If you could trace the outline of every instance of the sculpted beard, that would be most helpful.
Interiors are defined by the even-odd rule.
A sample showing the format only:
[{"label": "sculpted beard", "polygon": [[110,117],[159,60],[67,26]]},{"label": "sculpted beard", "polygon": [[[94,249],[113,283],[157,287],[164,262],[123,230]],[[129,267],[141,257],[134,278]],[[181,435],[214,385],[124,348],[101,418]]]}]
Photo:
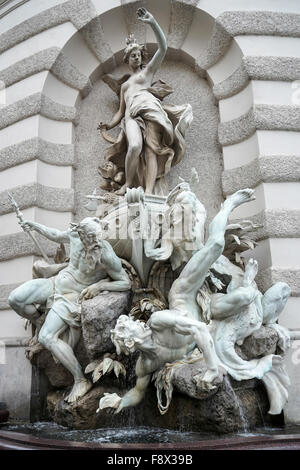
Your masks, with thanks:
[{"label": "sculpted beard", "polygon": [[95,269],[96,265],[99,260],[101,252],[101,247],[97,244],[96,243],[91,246],[87,247],[85,251],[86,255],[86,260],[88,264],[91,269]]}]

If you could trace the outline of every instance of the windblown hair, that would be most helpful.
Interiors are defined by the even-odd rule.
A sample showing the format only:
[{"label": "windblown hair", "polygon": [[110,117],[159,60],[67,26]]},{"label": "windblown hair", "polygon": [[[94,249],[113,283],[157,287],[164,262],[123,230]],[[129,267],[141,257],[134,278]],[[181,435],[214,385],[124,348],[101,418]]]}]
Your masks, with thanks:
[{"label": "windblown hair", "polygon": [[128,38],[126,39],[126,43],[127,45],[124,52],[123,61],[128,64],[129,60],[129,56],[131,52],[135,49],[137,49],[141,51],[142,63],[143,66],[147,62],[148,56],[147,50],[145,45],[142,45],[138,44],[133,34],[130,34]]},{"label": "windblown hair", "polygon": [[118,355],[122,353],[122,351],[125,355],[129,355],[129,353],[132,353],[139,349],[139,345],[143,344],[146,337],[151,335],[151,331],[150,327],[143,322],[136,320],[129,316],[121,315],[118,319],[115,328],[111,332],[111,339],[116,348],[116,351]]}]

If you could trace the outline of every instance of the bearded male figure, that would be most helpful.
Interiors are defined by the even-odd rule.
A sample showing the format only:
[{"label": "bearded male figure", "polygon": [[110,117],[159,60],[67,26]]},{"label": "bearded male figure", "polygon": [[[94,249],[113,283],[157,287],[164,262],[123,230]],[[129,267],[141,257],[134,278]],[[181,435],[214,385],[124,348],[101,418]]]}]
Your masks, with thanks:
[{"label": "bearded male figure", "polygon": [[[71,403],[75,401],[89,391],[92,386],[91,382],[85,378],[80,365],[74,354],[73,350],[79,340],[81,332],[80,314],[81,310],[80,302],[84,299],[92,298],[102,291],[125,291],[131,288],[131,283],[119,259],[108,242],[102,239],[102,233],[99,218],[86,218],[79,224],[64,232],[33,222],[25,221],[20,224],[26,230],[35,230],[50,240],[60,243],[70,243],[70,260],[67,266],[54,277],[46,279],[33,279],[23,284],[10,293],[9,300],[10,306],[21,316],[31,321],[34,325],[41,315],[36,305],[45,305],[48,311],[46,319],[40,331],[38,338],[39,342],[47,349],[70,371],[74,378],[74,385],[66,400]],[[60,339],[61,335],[67,333],[67,341]]]}]

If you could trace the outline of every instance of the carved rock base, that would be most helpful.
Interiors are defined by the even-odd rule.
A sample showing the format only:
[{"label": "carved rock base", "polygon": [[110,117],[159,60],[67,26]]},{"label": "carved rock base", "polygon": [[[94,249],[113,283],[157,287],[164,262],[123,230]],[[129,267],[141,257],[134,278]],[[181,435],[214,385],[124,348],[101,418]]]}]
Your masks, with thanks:
[{"label": "carved rock base", "polygon": [[281,417],[273,417],[267,414],[269,403],[264,387],[258,380],[251,380],[240,382],[227,378],[215,394],[204,400],[195,399],[174,391],[173,398],[168,412],[164,415],[160,415],[156,401],[156,391],[154,387],[150,387],[143,402],[135,408],[124,410],[118,415],[111,414],[108,410],[104,410],[97,414],[99,400],[105,392],[121,394],[125,392],[111,386],[99,386],[94,388],[75,404],[68,404],[63,400],[64,391],[49,392],[47,401],[49,414],[56,423],[74,429],[93,429],[105,427],[111,428],[145,426],[179,430],[183,432],[187,431],[200,432],[229,433],[245,431],[268,424],[277,425],[281,424]]}]

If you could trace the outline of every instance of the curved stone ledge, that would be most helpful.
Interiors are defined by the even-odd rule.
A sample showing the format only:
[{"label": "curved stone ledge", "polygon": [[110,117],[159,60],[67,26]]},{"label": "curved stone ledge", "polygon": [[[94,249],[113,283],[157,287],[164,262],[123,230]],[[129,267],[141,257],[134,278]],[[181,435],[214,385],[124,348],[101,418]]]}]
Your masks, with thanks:
[{"label": "curved stone ledge", "polygon": [[235,119],[225,122],[219,124],[218,132],[219,140],[220,144],[225,146],[237,143],[242,141],[251,136],[256,130],[255,120],[254,116],[253,107],[247,113],[242,115]]},{"label": "curved stone ledge", "polygon": [[96,11],[92,3],[88,0],[71,0],[60,5],[57,5],[42,12],[24,21],[0,35],[0,54],[12,47],[28,39],[33,36],[53,27],[57,26],[70,20],[76,28],[80,29],[95,17]]},{"label": "curved stone ledge", "polygon": [[89,78],[80,72],[64,54],[60,53],[57,57],[51,68],[51,72],[60,80],[67,85],[80,91],[84,97],[90,92],[92,88],[92,84]]},{"label": "curved stone ledge", "polygon": [[75,67],[65,55],[61,53],[60,48],[52,47],[32,55],[24,59],[5,69],[0,72],[0,79],[4,82],[7,87],[37,73],[47,70],[49,70],[60,80],[67,85],[80,91],[84,97],[86,96],[92,87],[91,81]]},{"label": "curved stone ledge", "polygon": [[60,49],[55,47],[51,47],[30,56],[22,60],[17,62],[11,66],[5,69],[0,72],[0,79],[4,82],[7,87],[24,79],[30,76],[46,70],[50,70],[60,52]]},{"label": "curved stone ledge", "polygon": [[92,19],[89,23],[80,30],[80,32],[90,49],[95,55],[102,64],[113,57],[113,53],[111,48],[105,38],[101,20],[100,17],[95,17],[97,18]]},{"label": "curved stone ledge", "polygon": [[180,49],[184,42],[187,36],[189,30],[192,23],[194,14],[195,14],[196,6],[199,2],[199,0],[192,0],[188,3],[177,1],[171,1],[171,11],[170,22],[167,41],[169,47],[176,49]]},{"label": "curved stone ledge", "polygon": [[221,14],[217,19],[218,23],[220,23],[229,34],[233,36],[242,35],[270,35],[296,37],[300,37],[300,31],[299,27],[300,21],[300,15],[295,13],[276,12],[266,11],[229,11]]},{"label": "curved stone ledge", "polygon": [[[56,188],[44,186],[36,183],[26,185],[12,188],[9,191],[19,205],[21,210],[26,208],[33,207],[60,212],[74,212],[74,190],[70,188]],[[5,191],[0,193],[0,215],[14,212],[7,195],[7,191]]]},{"label": "curved stone ledge", "polygon": [[[300,238],[300,210],[278,210],[264,210],[253,216],[246,218],[256,224],[263,226],[251,234],[251,237],[256,241],[263,240],[267,238]],[[240,219],[236,219],[236,223],[240,221]],[[234,220],[230,222],[234,223]]]},{"label": "curved stone ledge", "polygon": [[228,98],[241,91],[248,85],[249,81],[249,77],[243,63],[241,63],[240,67],[237,68],[235,72],[223,81],[213,86],[213,92],[215,97],[219,100],[226,98]]},{"label": "curved stone ledge", "polygon": [[263,105],[256,105],[253,107],[246,113],[233,120],[225,122],[219,124],[218,134],[220,143],[225,146],[235,144],[240,142],[251,136],[256,130],[281,130],[300,131],[300,107],[295,105],[288,106],[268,105],[261,104]]},{"label": "curved stone ledge", "polygon": [[0,130],[12,124],[34,115],[40,114],[48,118],[60,121],[71,121],[76,125],[78,122],[78,110],[74,107],[66,106],[56,102],[41,93],[36,93],[25,98],[3,108],[0,118]]},{"label": "curved stone ledge", "polygon": [[0,171],[10,168],[19,164],[37,159],[45,163],[60,166],[69,166],[74,165],[74,145],[70,144],[57,144],[46,141],[38,137],[36,137],[4,148],[0,150]]},{"label": "curved stone ledge", "polygon": [[248,56],[243,58],[245,69],[250,79],[263,80],[288,81],[299,80],[300,74],[300,58],[292,57],[261,56]]},{"label": "curved stone ledge", "polygon": [[257,158],[248,164],[240,167],[223,171],[222,180],[223,192],[226,194],[230,194],[239,189],[245,187],[255,187],[262,182],[295,182],[300,180],[300,156],[273,156],[263,157],[264,156]]},{"label": "curved stone ledge", "polygon": [[222,25],[216,22],[214,26],[211,38],[208,45],[206,49],[201,56],[196,59],[196,64],[202,69],[206,70],[216,64],[225,53],[229,47],[232,40],[232,36],[224,29]]},{"label": "curved stone ledge", "polygon": [[300,297],[300,269],[285,269],[277,267],[270,267],[262,271],[257,273],[256,280],[259,288],[264,292],[273,285],[277,282],[286,282],[290,286],[291,290],[291,295],[295,297]]},{"label": "curved stone ledge", "polygon": [[[35,255],[36,256],[41,256],[41,253],[27,233],[21,232],[0,237],[0,262],[9,260],[23,256]],[[57,244],[46,239],[33,231],[35,237],[39,242],[45,251],[48,256],[54,256],[58,245]]]},{"label": "curved stone ledge", "polygon": [[1,285],[0,286],[0,310],[4,310],[9,309],[11,308],[8,302],[8,297],[11,292],[16,288],[22,284],[20,283],[15,284]]},{"label": "curved stone ledge", "polygon": [[266,130],[279,130],[300,131],[300,106],[296,105],[268,105],[260,104],[254,106],[254,118],[257,129]]}]

